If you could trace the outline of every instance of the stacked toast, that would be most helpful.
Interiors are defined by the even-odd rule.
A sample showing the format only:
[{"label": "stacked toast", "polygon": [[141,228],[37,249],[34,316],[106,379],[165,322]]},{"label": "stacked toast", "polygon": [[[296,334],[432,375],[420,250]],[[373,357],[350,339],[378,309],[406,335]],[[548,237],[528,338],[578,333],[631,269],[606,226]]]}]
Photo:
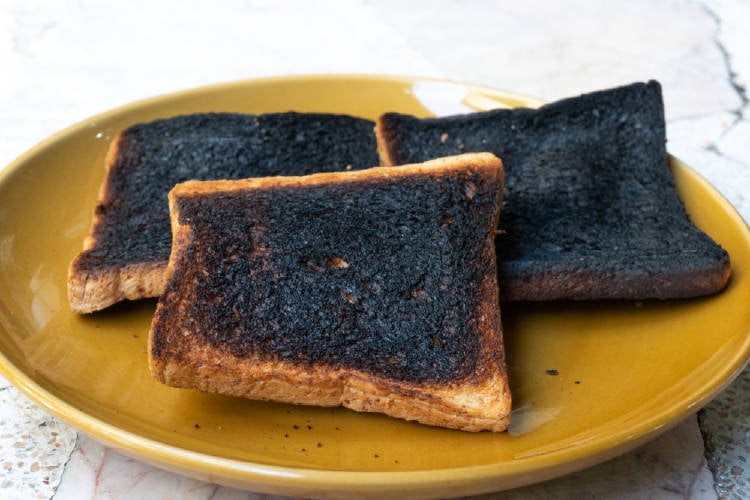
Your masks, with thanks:
[{"label": "stacked toast", "polygon": [[120,133],[111,144],[91,231],[69,271],[69,296],[72,310],[88,314],[125,299],[160,297],[149,335],[149,365],[154,378],[172,386],[258,399],[351,408],[466,431],[504,431],[509,425],[511,404],[501,327],[500,300],[658,299],[692,297],[720,292],[730,277],[729,255],[691,222],[677,194],[668,166],[661,88],[653,81],[581,95],[534,109],[521,108],[425,119],[394,113],[383,114],[376,123],[349,116],[305,113],[188,115],[137,125]]}]

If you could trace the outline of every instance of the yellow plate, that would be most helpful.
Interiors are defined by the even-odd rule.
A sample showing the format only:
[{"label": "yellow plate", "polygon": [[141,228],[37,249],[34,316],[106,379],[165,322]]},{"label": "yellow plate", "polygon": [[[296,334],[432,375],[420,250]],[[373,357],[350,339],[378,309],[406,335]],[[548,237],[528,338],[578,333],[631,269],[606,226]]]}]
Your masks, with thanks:
[{"label": "yellow plate", "polygon": [[136,122],[183,113],[205,111],[267,112],[288,110],[341,112],[372,118],[389,109],[424,116],[539,102],[494,90],[453,83],[405,78],[357,76],[315,76],[237,82],[182,92],[125,106],[74,125],[32,149],[0,173],[0,369],[15,385],[49,411],[107,445],[161,467],[214,482],[264,492],[305,496],[363,494],[380,497],[405,495],[450,496],[501,490],[551,478],[606,460],[646,442],[701,407],[739,373],[750,353],[750,283],[750,241],[747,227],[731,205],[689,168],[674,159],[672,165],[679,189],[695,222],[730,251],[733,263],[732,281],[724,294],[704,299],[662,302],[562,303],[505,306],[503,315],[514,407],[511,432],[471,434],[422,426],[377,415],[358,414],[349,411],[247,401],[171,388],[153,382],[147,370],[145,346],[154,301],[125,304],[85,318],[68,311],[65,287],[67,265],[83,244],[103,173],[103,161],[109,138],[117,131]]}]

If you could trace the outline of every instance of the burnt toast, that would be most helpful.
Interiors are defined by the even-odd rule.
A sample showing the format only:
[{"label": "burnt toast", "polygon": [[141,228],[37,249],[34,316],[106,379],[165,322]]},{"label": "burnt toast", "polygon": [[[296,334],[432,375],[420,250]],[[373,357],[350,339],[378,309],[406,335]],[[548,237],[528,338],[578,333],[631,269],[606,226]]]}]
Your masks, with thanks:
[{"label": "burnt toast", "polygon": [[726,287],[730,274],[729,254],[692,223],[677,193],[668,162],[663,104],[660,83],[652,81],[598,91],[550,103],[537,109],[516,108],[423,119],[396,113],[384,113],[377,122],[376,133],[382,165],[407,164],[464,152],[489,151],[503,159],[505,173],[505,196],[497,243],[503,300],[667,299],[693,297],[715,293]]},{"label": "burnt toast", "polygon": [[511,405],[501,328],[494,237],[501,204],[503,177],[501,160],[487,153],[444,158],[396,169],[381,167],[355,172],[226,181],[188,182],[177,185],[169,194],[173,236],[165,289],[159,300],[150,331],[148,349],[150,370],[157,380],[172,386],[255,399],[347,408],[468,431],[503,431],[508,427]]},{"label": "burnt toast", "polygon": [[83,249],[72,261],[68,275],[68,292],[71,309],[79,313],[88,313],[102,309],[122,300],[157,297],[164,288],[164,275],[171,245],[171,234],[167,194],[175,184],[188,180],[229,179],[283,175],[302,175],[315,172],[355,170],[378,164],[372,121],[345,115],[288,112],[258,115],[231,113],[210,113],[186,115],[135,125],[118,133],[111,143],[105,160],[106,176],[101,188],[89,233],[84,242]]}]

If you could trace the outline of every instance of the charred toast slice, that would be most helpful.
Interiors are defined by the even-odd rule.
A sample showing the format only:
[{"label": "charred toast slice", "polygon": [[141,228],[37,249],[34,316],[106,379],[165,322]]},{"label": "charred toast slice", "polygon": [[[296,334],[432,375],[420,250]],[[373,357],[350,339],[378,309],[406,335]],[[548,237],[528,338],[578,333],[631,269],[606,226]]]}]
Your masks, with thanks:
[{"label": "charred toast slice", "polygon": [[424,119],[393,113],[381,116],[375,129],[383,165],[414,163],[461,152],[490,151],[503,159],[506,180],[501,233],[497,242],[501,267],[501,298],[507,300],[600,299],[661,299],[699,296],[718,292],[726,286],[730,273],[729,255],[691,222],[676,191],[668,165],[663,104],[659,82],[651,81],[600,91],[551,103],[538,109],[521,108]]},{"label": "charred toast slice", "polygon": [[75,257],[69,269],[68,287],[70,306],[74,312],[87,313],[102,309],[121,300],[157,297],[164,287],[164,273],[170,252],[171,238],[167,194],[175,184],[188,180],[229,179],[283,175],[303,175],[315,172],[368,168],[378,163],[372,121],[343,115],[289,112],[261,115],[214,113],[186,115],[135,125],[119,133],[112,142],[106,160],[107,175],[101,189],[90,232],[85,241],[83,251]]},{"label": "charred toast slice", "polygon": [[489,153],[445,158],[397,169],[380,167],[356,172],[178,184],[169,195],[173,234],[165,291],[159,300],[149,336],[149,366],[154,377],[167,385],[248,398],[312,405],[339,406],[468,431],[504,431],[508,426],[511,406],[500,320],[494,236],[501,203],[503,175],[501,161]]}]

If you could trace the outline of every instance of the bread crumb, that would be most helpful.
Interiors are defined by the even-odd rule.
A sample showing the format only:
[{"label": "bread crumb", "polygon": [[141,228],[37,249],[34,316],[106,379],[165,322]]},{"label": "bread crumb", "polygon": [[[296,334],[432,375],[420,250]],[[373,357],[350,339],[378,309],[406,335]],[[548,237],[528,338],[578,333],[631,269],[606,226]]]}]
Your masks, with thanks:
[{"label": "bread crumb", "polygon": [[336,256],[332,256],[327,259],[326,264],[329,268],[338,269],[345,269],[350,267],[348,262],[340,257]]},{"label": "bread crumb", "polygon": [[473,183],[469,181],[467,181],[463,186],[464,197],[465,196],[467,200],[471,201],[475,196],[477,191],[477,186]]},{"label": "bread crumb", "polygon": [[344,300],[350,304],[354,304],[358,301],[355,295],[345,290],[341,290],[341,295]]}]

